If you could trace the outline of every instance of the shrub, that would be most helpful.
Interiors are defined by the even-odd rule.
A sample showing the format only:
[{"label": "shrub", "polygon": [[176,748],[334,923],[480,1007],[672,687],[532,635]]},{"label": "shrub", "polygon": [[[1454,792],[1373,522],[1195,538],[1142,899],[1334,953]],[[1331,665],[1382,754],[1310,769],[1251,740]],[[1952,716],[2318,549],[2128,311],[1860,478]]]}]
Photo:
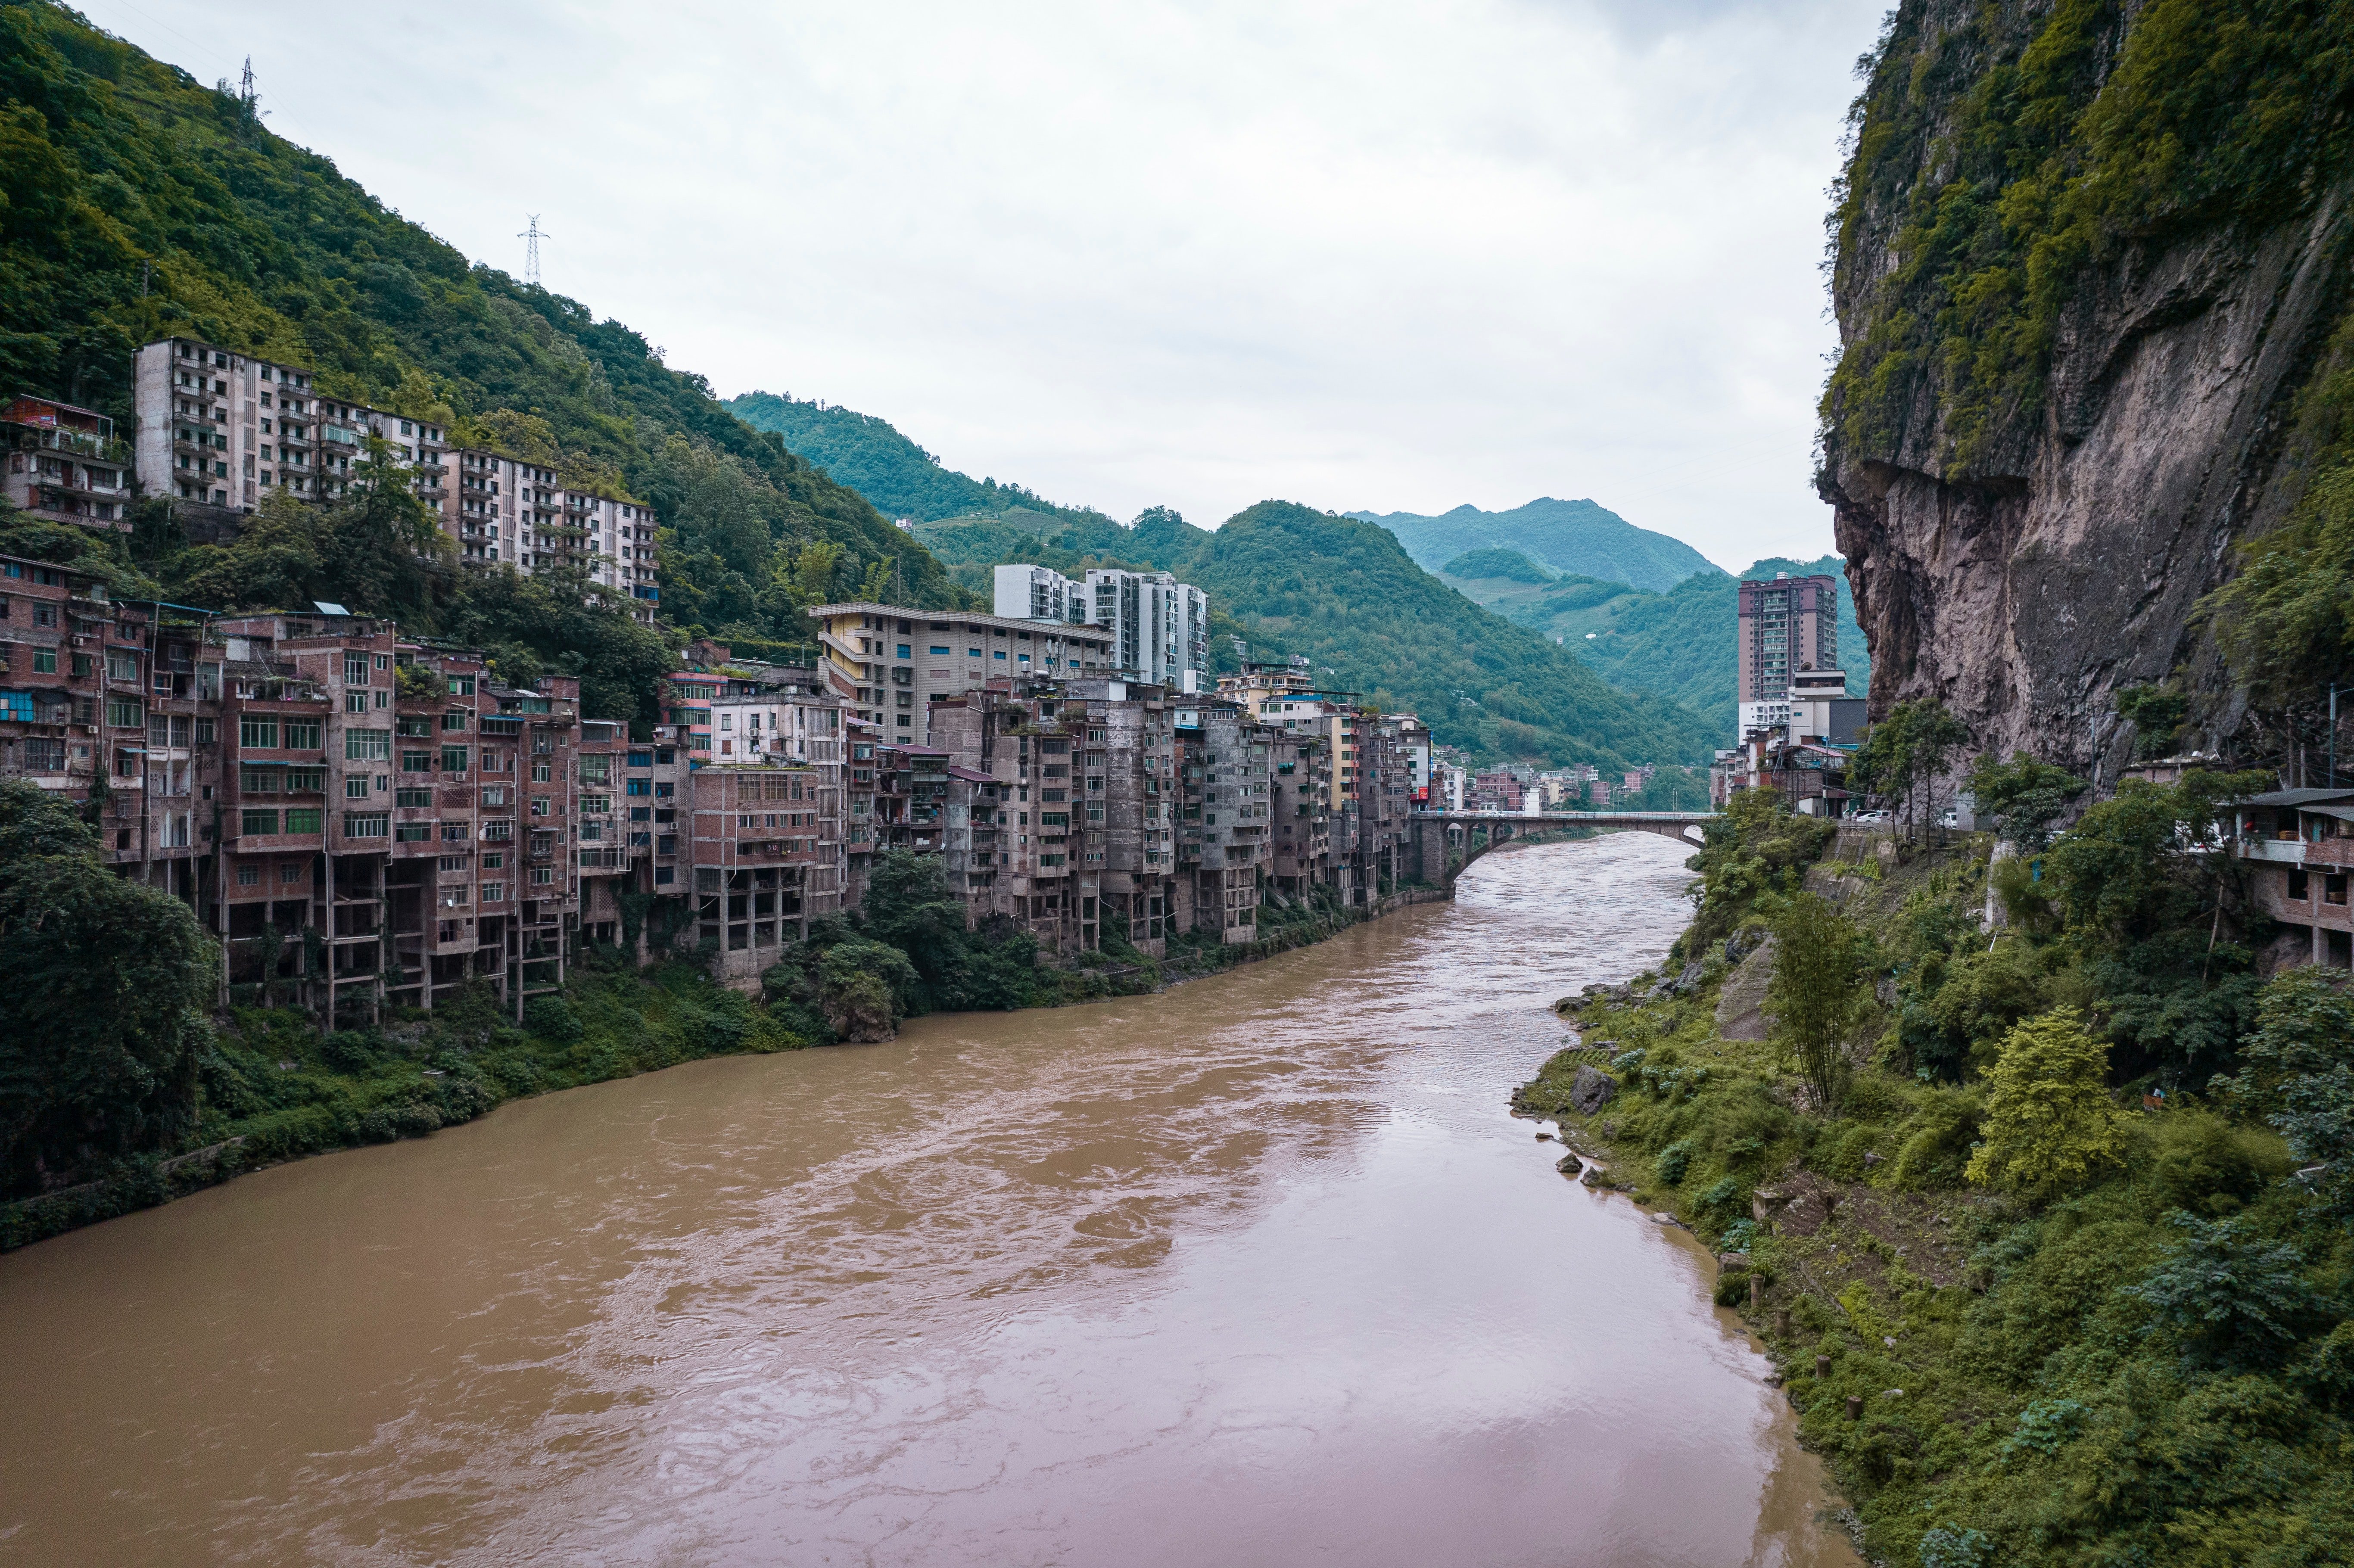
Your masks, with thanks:
[{"label": "shrub", "polygon": [[544,995],[526,1001],[524,1012],[524,1024],[528,1033],[559,1045],[576,1044],[583,1038],[584,1029],[569,1002],[562,996]]},{"label": "shrub", "polygon": [[2124,1146],[2118,1116],[2103,1086],[2107,1049],[2086,1034],[2073,1008],[2062,1008],[2017,1026],[2005,1036],[1989,1078],[1990,1093],[1981,1144],[1965,1171],[1971,1182],[2002,1188],[2036,1202],[2046,1201],[2088,1180],[2098,1169],[2117,1162]]}]

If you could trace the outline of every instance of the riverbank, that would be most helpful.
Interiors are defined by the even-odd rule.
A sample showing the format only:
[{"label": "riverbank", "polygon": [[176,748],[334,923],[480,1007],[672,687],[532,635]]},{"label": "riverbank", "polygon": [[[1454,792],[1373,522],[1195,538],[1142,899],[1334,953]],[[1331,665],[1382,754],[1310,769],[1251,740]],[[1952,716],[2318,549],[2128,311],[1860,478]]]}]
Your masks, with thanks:
[{"label": "riverbank", "polygon": [[[377,1028],[325,1032],[294,1008],[238,1007],[217,1019],[198,1062],[199,1111],[195,1132],[172,1152],[118,1160],[93,1177],[52,1193],[0,1203],[0,1253],[184,1196],[270,1166],[318,1154],[414,1138],[472,1120],[512,1100],[649,1073],[694,1060],[888,1038],[905,1018],[926,1015],[919,998],[882,980],[881,1013],[857,1014],[856,999],[873,1000],[877,973],[913,968],[900,950],[853,938],[856,968],[828,977],[823,946],[785,958],[759,998],[722,988],[687,959],[635,969],[611,949],[590,949],[559,994],[533,999],[519,1025],[486,985],[447,1000],[431,1012],[403,1009]],[[1018,1011],[1141,995],[1311,945],[1415,904],[1450,898],[1451,889],[1405,888],[1358,907],[1323,903],[1269,909],[1259,941],[1237,945],[1182,938],[1157,960],[1121,944],[1070,968],[1036,967],[1016,977]],[[851,1032],[841,1023],[888,1024]]]},{"label": "riverbank", "polygon": [[[2178,1029],[2227,982],[2249,1003],[2232,1048],[2199,1079],[2067,1077],[2070,1050],[2095,1063],[2113,1046],[2052,1046],[2084,1021],[2115,1032],[2132,1026],[2131,970],[2104,966],[2100,931],[2072,923],[2065,859],[2060,882],[1995,890],[2012,924],[1991,940],[1978,920],[1988,906],[1988,843],[1968,839],[1850,865],[1822,860],[1828,836],[1762,810],[1704,852],[1702,916],[1660,970],[1560,1002],[1580,1033],[1513,1097],[1520,1114],[1554,1119],[1588,1186],[1622,1192],[1688,1226],[1717,1254],[1716,1303],[1738,1310],[1771,1354],[1805,1443],[1824,1457],[1852,1507],[1858,1543],[1876,1561],[1961,1568],[2102,1561],[2318,1565],[2354,1531],[2354,1487],[2342,1458],[2354,1438],[2354,1326],[2344,1316],[2354,1237],[2314,1166],[2301,1178],[2266,1109],[2329,1091],[2282,1086],[2278,1074],[2213,1076],[2216,1065],[2341,1060],[2354,1019],[2339,978],[2293,972],[2259,990],[2225,953],[2206,986],[2172,996]],[[1829,1102],[1768,1029],[1778,942],[1802,918],[1833,938],[1853,961]],[[2071,1109],[2021,1121],[2006,1094]],[[2134,882],[2106,863],[2094,886],[2113,900]],[[2170,873],[2163,862],[2142,869],[2144,887]]]}]

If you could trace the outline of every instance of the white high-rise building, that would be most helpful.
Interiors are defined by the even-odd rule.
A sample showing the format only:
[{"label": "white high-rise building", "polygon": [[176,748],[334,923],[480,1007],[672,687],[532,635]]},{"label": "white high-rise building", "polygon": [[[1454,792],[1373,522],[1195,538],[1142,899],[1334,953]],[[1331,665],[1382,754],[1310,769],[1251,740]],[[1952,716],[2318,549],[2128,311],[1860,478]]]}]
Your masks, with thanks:
[{"label": "white high-rise building", "polygon": [[1200,589],[1179,582],[1169,573],[1093,567],[1083,584],[1041,565],[999,565],[993,571],[993,611],[999,617],[1105,628],[1112,633],[1113,662],[1125,673],[1143,682],[1181,687],[1186,672],[1208,673],[1208,603]]},{"label": "white high-rise building", "polygon": [[1092,623],[1111,630],[1115,660],[1144,682],[1178,686],[1186,672],[1206,673],[1209,669],[1207,600],[1200,589],[1177,581],[1171,574],[1098,568],[1089,570],[1086,588]]}]

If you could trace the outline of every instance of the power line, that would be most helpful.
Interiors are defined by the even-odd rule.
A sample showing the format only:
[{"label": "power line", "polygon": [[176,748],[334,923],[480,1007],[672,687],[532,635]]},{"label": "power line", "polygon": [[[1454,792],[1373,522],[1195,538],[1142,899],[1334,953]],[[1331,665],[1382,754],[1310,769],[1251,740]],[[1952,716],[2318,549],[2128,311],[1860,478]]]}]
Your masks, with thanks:
[{"label": "power line", "polygon": [[553,238],[538,228],[536,214],[532,214],[527,230],[517,233],[517,238],[525,238],[527,241],[527,252],[525,281],[531,285],[537,285],[541,282],[539,244],[542,238]]}]

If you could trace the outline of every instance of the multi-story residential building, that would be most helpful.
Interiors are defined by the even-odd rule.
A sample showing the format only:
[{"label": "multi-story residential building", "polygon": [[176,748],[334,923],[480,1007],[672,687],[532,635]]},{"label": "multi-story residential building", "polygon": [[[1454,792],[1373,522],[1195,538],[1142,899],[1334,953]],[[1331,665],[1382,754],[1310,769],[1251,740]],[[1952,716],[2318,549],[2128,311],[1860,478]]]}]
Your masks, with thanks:
[{"label": "multi-story residential building", "polygon": [[928,711],[937,701],[985,688],[993,680],[1106,678],[1117,674],[1110,632],[1097,627],[956,611],[926,610],[864,602],[821,606],[808,612],[817,622],[827,689],[843,700],[851,721],[869,725],[884,745],[940,745],[928,732]]},{"label": "multi-story residential building", "polygon": [[1779,572],[1773,580],[1743,580],[1738,589],[1738,702],[1779,702],[1789,697],[1792,676],[1801,670],[1838,670],[1838,580],[1828,574],[1797,577]]},{"label": "multi-story residential building", "polygon": [[381,440],[391,460],[415,471],[419,494],[437,506],[442,499],[448,436],[443,427],[320,393],[309,370],[251,356],[196,340],[174,337],[143,345],[133,353],[134,461],[139,482],[146,491],[229,512],[250,512],[273,491],[320,501],[344,493],[371,440]]},{"label": "multi-story residential building", "polygon": [[43,788],[85,801],[94,782],[113,768],[101,736],[99,711],[107,691],[104,649],[115,616],[100,578],[35,560],[0,556],[0,773],[27,778]]},{"label": "multi-story residential building", "polygon": [[525,993],[559,985],[570,949],[584,937],[612,939],[620,914],[612,883],[632,868],[610,796],[623,750],[620,722],[581,718],[576,681],[554,676],[527,690],[498,684],[477,652],[405,641],[391,622],[316,611],[217,618],[167,605],[111,604],[98,584],[37,564],[0,560],[8,687],[0,694],[0,769],[92,803],[108,860],[122,874],[186,899],[223,941],[225,993],[293,1001],[331,1020],[374,1016],[388,1001],[425,1007],[479,979],[519,1007]]},{"label": "multi-story residential building", "polygon": [[1189,672],[1198,678],[1209,671],[1206,596],[1164,572],[1138,572],[1117,568],[1090,568],[1083,583],[1037,565],[1018,564],[995,567],[992,580],[994,611],[999,618],[1101,627],[1112,634],[1113,675],[1181,689]]},{"label": "multi-story residential building", "polygon": [[91,410],[33,397],[18,397],[0,411],[0,444],[6,451],[5,467],[0,467],[0,496],[28,514],[48,520],[128,530],[128,506],[133,495],[130,446],[115,438],[111,420]]},{"label": "multi-story residential building", "polygon": [[[391,461],[411,471],[413,485],[468,563],[509,565],[527,574],[561,562],[578,566],[595,586],[631,600],[636,618],[651,621],[658,602],[656,522],[650,509],[631,497],[564,487],[553,468],[502,452],[452,446],[445,427],[321,393],[310,370],[250,356],[194,339],[170,338],[144,345],[133,354],[134,471],[142,487],[215,514],[195,517],[201,530],[253,509],[272,492],[323,502],[343,495],[376,440]],[[91,520],[121,516],[120,504],[93,498],[90,505],[115,507]]]},{"label": "multi-story residential building", "polygon": [[2263,793],[2238,803],[2233,810],[2232,849],[2237,858],[2253,863],[2253,889],[2258,907],[2285,928],[2281,956],[2290,961],[2354,969],[2354,904],[2349,904],[2349,878],[2354,878],[2354,789],[2306,788]]}]

